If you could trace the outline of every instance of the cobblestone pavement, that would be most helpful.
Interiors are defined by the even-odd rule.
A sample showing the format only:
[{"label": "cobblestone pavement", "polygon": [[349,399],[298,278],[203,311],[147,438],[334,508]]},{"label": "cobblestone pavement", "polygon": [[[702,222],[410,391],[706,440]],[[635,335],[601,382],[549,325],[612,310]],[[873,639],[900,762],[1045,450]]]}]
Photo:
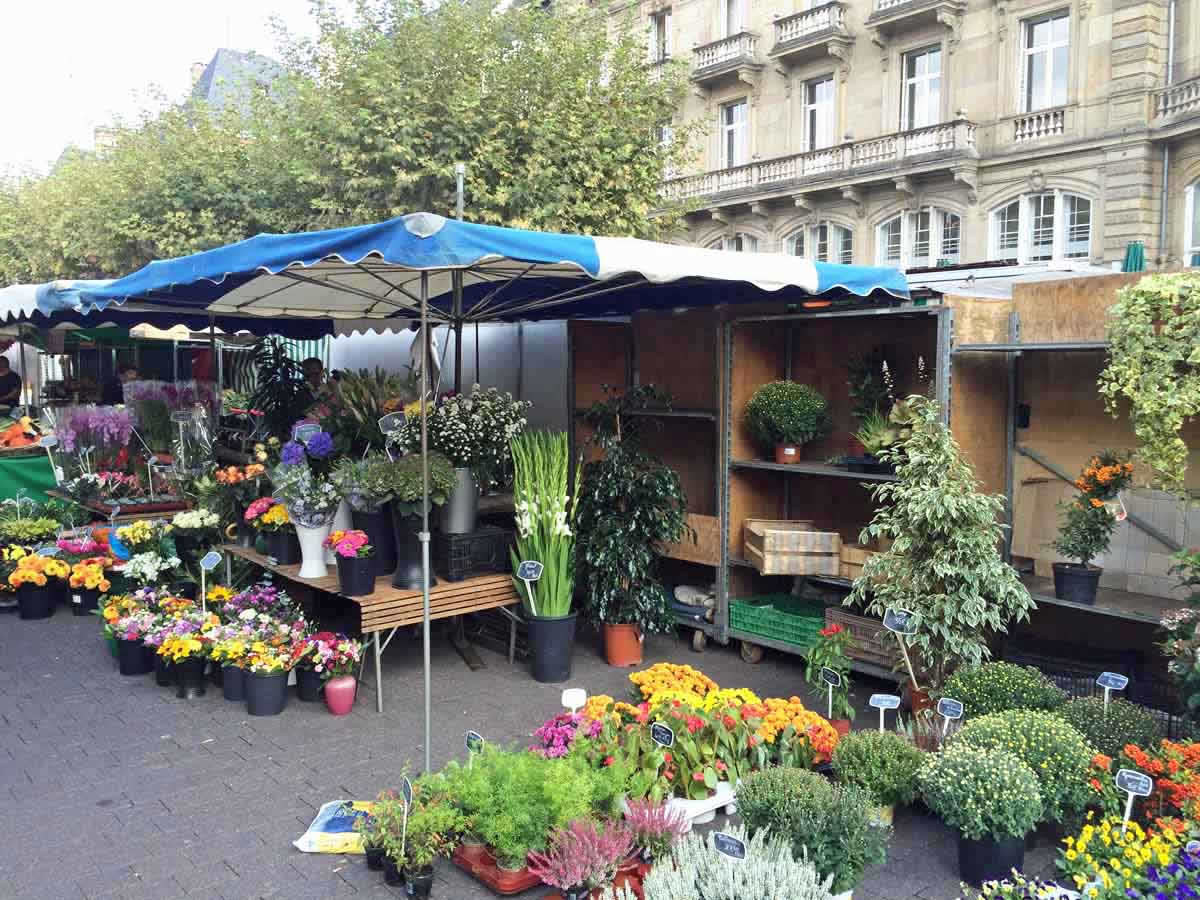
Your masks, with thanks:
[{"label": "cobblestone pavement", "polygon": [[[19,621],[15,615],[0,615],[0,788],[5,826],[0,845],[0,897],[4,900],[173,900],[177,898],[382,898],[399,896],[357,857],[302,854],[291,846],[324,801],[371,798],[383,787],[394,786],[405,760],[419,762],[423,751],[420,644],[413,635],[399,634],[385,656],[386,713],[375,714],[372,694],[364,689],[351,716],[330,717],[322,705],[291,701],[281,717],[254,718],[210,688],[206,697],[186,702],[148,677],[120,677],[93,618],[76,618],[61,610],[49,621]],[[441,635],[433,651],[434,765],[461,754],[463,731],[473,728],[495,743],[521,741],[559,706],[560,687],[536,684],[520,662],[511,668],[503,657],[481,649],[488,668],[472,673]],[[951,900],[958,896],[953,835],[927,815],[908,810],[898,815],[888,863],[870,871],[855,900]],[[695,664],[724,686],[748,686],[763,697],[803,693],[802,670],[796,658],[771,654],[758,666],[745,665],[734,650],[717,647],[695,656],[683,641],[661,638],[647,641],[647,662],[669,660]],[[628,687],[625,671],[608,667],[590,645],[577,646],[572,684],[621,697]],[[495,896],[447,863],[437,867],[435,898],[468,900]],[[1026,860],[1045,869],[1052,851],[1044,846]],[[540,897],[546,890],[538,888],[521,897]]]}]

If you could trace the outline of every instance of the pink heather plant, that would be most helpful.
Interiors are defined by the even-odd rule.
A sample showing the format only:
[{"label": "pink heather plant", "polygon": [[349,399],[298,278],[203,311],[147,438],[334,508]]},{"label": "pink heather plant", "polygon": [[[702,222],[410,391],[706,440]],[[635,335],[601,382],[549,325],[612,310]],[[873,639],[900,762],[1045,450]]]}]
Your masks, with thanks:
[{"label": "pink heather plant", "polygon": [[571,821],[565,829],[558,829],[551,835],[547,854],[529,853],[529,871],[547,884],[562,890],[577,888],[593,889],[610,885],[616,876],[618,867],[631,853],[634,845],[632,832],[624,824],[609,822],[600,826],[585,820]]},{"label": "pink heather plant", "polygon": [[686,831],[686,820],[681,811],[670,809],[666,804],[653,802],[647,798],[628,802],[625,817],[626,824],[633,832],[636,846],[641,848],[647,860],[665,858],[672,846]]}]

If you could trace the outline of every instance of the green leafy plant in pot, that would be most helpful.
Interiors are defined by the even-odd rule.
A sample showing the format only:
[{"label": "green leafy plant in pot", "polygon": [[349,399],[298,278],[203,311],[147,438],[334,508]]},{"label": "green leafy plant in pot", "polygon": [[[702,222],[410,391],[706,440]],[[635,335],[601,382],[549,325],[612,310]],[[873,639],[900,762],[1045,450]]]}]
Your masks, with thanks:
[{"label": "green leafy plant in pot", "polygon": [[[424,493],[421,455],[413,454],[396,459],[390,467],[392,505],[397,563],[392,583],[395,588],[416,590],[422,588],[423,568],[419,536],[422,520],[422,504]],[[429,492],[429,504],[437,506],[444,504],[455,484],[454,470],[449,461],[440,454],[432,452],[428,454]],[[435,584],[436,580],[430,571],[429,585]]]},{"label": "green leafy plant in pot", "polygon": [[[572,648],[577,614],[571,609],[575,582],[575,521],[581,475],[577,468],[574,482],[576,493],[571,492],[569,447],[566,432],[527,432],[514,437],[511,444],[514,469],[513,485],[517,539],[510,553],[514,574],[513,582],[521,599],[528,624],[532,656],[532,673],[535,680],[550,683],[565,681],[570,677]],[[516,576],[523,562],[541,563],[540,578],[528,582]]]},{"label": "green leafy plant in pot", "polygon": [[650,420],[629,415],[652,406],[665,407],[670,398],[650,384],[621,392],[610,389],[608,399],[589,408],[581,417],[593,430],[592,442],[603,455],[583,467],[576,524],[576,565],[586,598],[585,613],[603,628],[606,657],[611,665],[631,666],[641,664],[644,633],[665,632],[674,627],[674,617],[658,577],[659,544],[679,541],[692,531],[687,524],[686,497],[678,475],[641,447],[640,431]]},{"label": "green leafy plant in pot", "polygon": [[1090,605],[1094,603],[1102,568],[1091,564],[1092,560],[1107,551],[1117,520],[1115,509],[1120,509],[1119,492],[1132,481],[1133,467],[1127,455],[1105,450],[1091,459],[1074,484],[1080,490],[1075,499],[1063,505],[1063,520],[1058,537],[1051,545],[1059,553],[1079,563],[1053,563],[1055,593],[1057,598]]},{"label": "green leafy plant in pot", "polygon": [[442,799],[423,795],[414,800],[413,808],[409,812],[404,850],[405,870],[408,896],[430,897],[433,881],[433,863],[436,858],[449,856],[455,848],[464,823],[462,815],[454,806]]},{"label": "green leafy plant in pot", "polygon": [[765,452],[773,452],[777,463],[794,463],[799,461],[802,446],[827,434],[832,426],[825,398],[810,386],[785,380],[768,383],[758,388],[748,403],[745,412],[745,423],[752,437]]},{"label": "green leafy plant in pot", "polygon": [[863,730],[847,735],[840,740],[831,758],[838,782],[856,785],[869,792],[876,805],[875,820],[880,824],[891,825],[894,807],[910,805],[915,797],[917,774],[925,760],[926,754],[901,735],[890,731]]}]

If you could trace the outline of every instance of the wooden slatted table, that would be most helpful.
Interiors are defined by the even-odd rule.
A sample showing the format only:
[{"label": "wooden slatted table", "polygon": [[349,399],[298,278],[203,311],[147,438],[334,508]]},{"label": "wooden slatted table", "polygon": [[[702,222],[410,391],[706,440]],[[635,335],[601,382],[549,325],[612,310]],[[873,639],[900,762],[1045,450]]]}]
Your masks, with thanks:
[{"label": "wooden slatted table", "polygon": [[[345,598],[359,606],[361,629],[367,644],[373,647],[377,711],[383,711],[381,664],[382,654],[399,628],[423,623],[423,595],[421,590],[397,589],[386,579],[379,578],[375,592],[366,596]],[[494,574],[475,577],[457,582],[441,580],[430,589],[430,620],[436,620],[501,607],[508,607],[520,601],[509,574]],[[279,565],[252,549],[226,543],[220,548],[222,552],[247,560],[287,580],[330,594],[339,595],[339,579],[336,573],[317,579],[299,577],[299,565]]]}]

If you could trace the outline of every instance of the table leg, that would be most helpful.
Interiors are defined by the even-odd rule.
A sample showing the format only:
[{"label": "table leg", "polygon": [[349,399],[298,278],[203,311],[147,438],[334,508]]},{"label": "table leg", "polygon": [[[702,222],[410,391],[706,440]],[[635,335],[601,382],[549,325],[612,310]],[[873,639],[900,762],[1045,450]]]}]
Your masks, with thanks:
[{"label": "table leg", "polygon": [[374,656],[376,700],[377,712],[382,714],[383,708],[381,661],[380,632],[376,631],[373,636],[374,652]]}]

